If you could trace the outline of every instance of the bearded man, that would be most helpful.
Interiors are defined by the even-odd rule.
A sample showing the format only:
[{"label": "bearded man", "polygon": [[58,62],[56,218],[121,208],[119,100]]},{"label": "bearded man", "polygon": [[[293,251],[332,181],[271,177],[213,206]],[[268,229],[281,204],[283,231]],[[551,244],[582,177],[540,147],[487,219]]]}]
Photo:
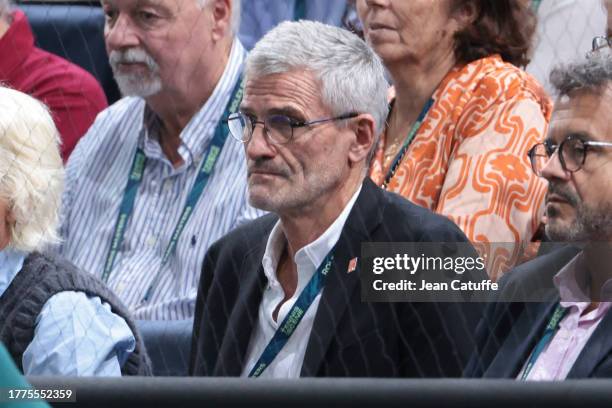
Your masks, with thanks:
[{"label": "bearded man", "polygon": [[101,278],[123,301],[139,319],[184,319],[193,316],[200,266],[209,245],[245,219],[255,218],[259,214],[246,203],[246,164],[241,146],[227,140],[228,131],[225,119],[238,107],[242,93],[240,77],[246,52],[235,36],[239,13],[239,0],[102,0],[105,17],[105,41],[115,78],[125,97],[101,113],[75,151],[67,167],[66,193],[64,197],[62,232],[64,243],[59,252],[83,269]]},{"label": "bearded man", "polygon": [[480,325],[478,350],[466,371],[467,376],[503,377],[527,380],[562,380],[567,378],[612,377],[612,314],[610,310],[612,295],[612,125],[610,119],[612,100],[612,58],[609,47],[594,43],[594,50],[586,60],[558,68],[551,74],[551,81],[560,94],[553,116],[549,137],[546,141],[533,147],[529,153],[534,171],[549,182],[546,204],[546,233],[551,240],[574,244],[524,264],[512,271],[502,283],[502,298],[507,301],[517,294],[533,293],[548,281],[552,290],[542,291],[537,302],[492,304]]}]

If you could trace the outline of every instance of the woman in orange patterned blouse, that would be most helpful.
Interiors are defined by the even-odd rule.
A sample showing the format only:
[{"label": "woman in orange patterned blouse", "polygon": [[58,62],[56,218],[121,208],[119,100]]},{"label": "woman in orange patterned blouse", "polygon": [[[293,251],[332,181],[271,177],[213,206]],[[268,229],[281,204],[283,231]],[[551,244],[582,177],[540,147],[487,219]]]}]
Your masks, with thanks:
[{"label": "woman in orange patterned blouse", "polygon": [[[546,184],[530,171],[527,151],[545,137],[552,107],[550,100],[538,83],[518,67],[528,63],[527,55],[535,29],[535,17],[526,0],[357,0],[357,9],[363,24],[366,38],[383,60],[393,80],[395,91],[387,124],[371,166],[370,176],[378,184],[440,214],[444,214],[456,222],[487,259],[489,275],[496,279],[519,259],[539,227]],[[493,243],[509,243],[502,246]]]}]

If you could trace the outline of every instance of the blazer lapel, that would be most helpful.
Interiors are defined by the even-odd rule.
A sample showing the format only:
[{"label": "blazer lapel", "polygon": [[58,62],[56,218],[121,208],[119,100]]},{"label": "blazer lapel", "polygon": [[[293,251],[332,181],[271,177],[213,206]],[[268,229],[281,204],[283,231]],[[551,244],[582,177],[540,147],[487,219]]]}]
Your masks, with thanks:
[{"label": "blazer lapel", "polygon": [[241,277],[242,281],[236,304],[229,318],[214,372],[214,376],[240,376],[244,367],[246,352],[254,326],[258,318],[258,312],[267,280],[264,273],[261,261],[267,240],[263,239],[263,246],[245,256],[244,265],[249,265]]},{"label": "blazer lapel", "polygon": [[513,378],[517,376],[542,334],[554,307],[558,304],[556,302],[536,303],[526,303],[524,309],[517,320],[512,326],[510,333],[491,364],[485,375],[486,377],[505,378]]},{"label": "blazer lapel", "polygon": [[612,329],[612,314],[608,311],[587,342],[570,371],[567,378],[584,378],[591,377],[594,370],[597,365],[612,352],[612,336],[610,336]]},{"label": "blazer lapel", "polygon": [[365,179],[360,194],[348,218],[338,242],[334,248],[334,263],[323,290],[306,351],[301,372],[302,377],[316,376],[328,348],[336,332],[336,328],[348,306],[354,290],[358,287],[359,277],[358,269],[348,274],[348,264],[353,258],[361,256],[361,243],[370,240],[371,232],[381,223],[383,209],[382,202],[383,194],[370,179]]}]

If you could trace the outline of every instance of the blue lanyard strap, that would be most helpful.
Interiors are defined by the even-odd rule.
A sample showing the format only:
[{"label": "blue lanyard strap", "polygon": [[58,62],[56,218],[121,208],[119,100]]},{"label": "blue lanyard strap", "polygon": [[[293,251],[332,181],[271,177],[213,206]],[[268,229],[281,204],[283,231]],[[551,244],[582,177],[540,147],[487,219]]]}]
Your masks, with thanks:
[{"label": "blue lanyard strap", "polygon": [[306,18],[306,0],[295,0],[294,9],[293,21],[297,21],[302,20]]},{"label": "blue lanyard strap", "polygon": [[417,121],[413,125],[406,138],[405,139],[401,148],[395,157],[383,183],[382,188],[386,189],[389,183],[395,174],[413,139],[420,128],[434,102],[434,98],[430,98],[423,108],[419,115]]},{"label": "blue lanyard strap", "polygon": [[558,329],[561,321],[567,312],[567,309],[558,304],[546,328],[542,337],[534,349],[529,359],[521,376],[521,380],[526,380],[536,361],[545,348],[550,342]]},{"label": "blue lanyard strap", "polygon": [[118,219],[117,219],[110,248],[105,262],[102,276],[102,280],[106,283],[112,270],[115,260],[124,237],[125,229],[129,217],[133,210],[138,188],[142,180],[146,163],[146,157],[141,149],[137,149],[130,172],[123,199],[120,206]]},{"label": "blue lanyard strap", "polygon": [[312,303],[321,291],[325,285],[327,275],[331,269],[333,261],[333,256],[330,252],[317,269],[315,273],[291,308],[262,353],[260,357],[249,373],[249,377],[259,377],[279,353],[288,341]]},{"label": "blue lanyard strap", "polygon": [[541,6],[542,0],[532,0],[532,7],[535,12],[537,12],[540,6]]},{"label": "blue lanyard strap", "polygon": [[[195,206],[199,200],[218,159],[229,132],[227,121],[230,114],[236,112],[242,98],[244,83],[241,77],[237,83],[223,115],[216,128],[210,145],[205,153],[194,184],[189,194],[185,205],[173,232],[169,243],[164,252],[160,266],[142,301],[148,301],[161,276],[161,270],[166,264],[176,248],[179,239],[192,213]],[[126,224],[133,211],[138,188],[142,180],[146,163],[146,157],[143,151],[139,148],[136,153],[116,223],[111,244],[104,267],[102,281],[107,282],[114,265],[115,260],[124,237]]]}]

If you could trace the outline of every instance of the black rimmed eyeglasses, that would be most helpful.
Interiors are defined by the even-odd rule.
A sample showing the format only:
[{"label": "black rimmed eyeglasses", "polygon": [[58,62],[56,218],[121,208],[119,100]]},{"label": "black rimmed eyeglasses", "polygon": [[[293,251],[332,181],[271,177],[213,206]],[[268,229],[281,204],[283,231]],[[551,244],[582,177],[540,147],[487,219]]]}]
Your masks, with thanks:
[{"label": "black rimmed eyeglasses", "polygon": [[257,124],[262,124],[269,141],[275,144],[285,144],[290,142],[294,137],[294,129],[311,126],[328,122],[350,119],[359,116],[359,113],[353,112],[330,118],[326,118],[308,121],[299,121],[284,115],[271,115],[262,121],[251,115],[240,112],[237,112],[230,115],[227,121],[231,135],[237,140],[246,143],[252,138],[253,132]]},{"label": "black rimmed eyeglasses", "polygon": [[558,150],[559,160],[564,171],[575,172],[581,169],[586,160],[587,152],[594,147],[612,147],[612,142],[605,142],[584,140],[576,136],[570,135],[559,145],[555,144],[550,140],[537,144],[530,149],[528,153],[532,168],[535,174],[541,177],[543,169],[556,151]]}]

